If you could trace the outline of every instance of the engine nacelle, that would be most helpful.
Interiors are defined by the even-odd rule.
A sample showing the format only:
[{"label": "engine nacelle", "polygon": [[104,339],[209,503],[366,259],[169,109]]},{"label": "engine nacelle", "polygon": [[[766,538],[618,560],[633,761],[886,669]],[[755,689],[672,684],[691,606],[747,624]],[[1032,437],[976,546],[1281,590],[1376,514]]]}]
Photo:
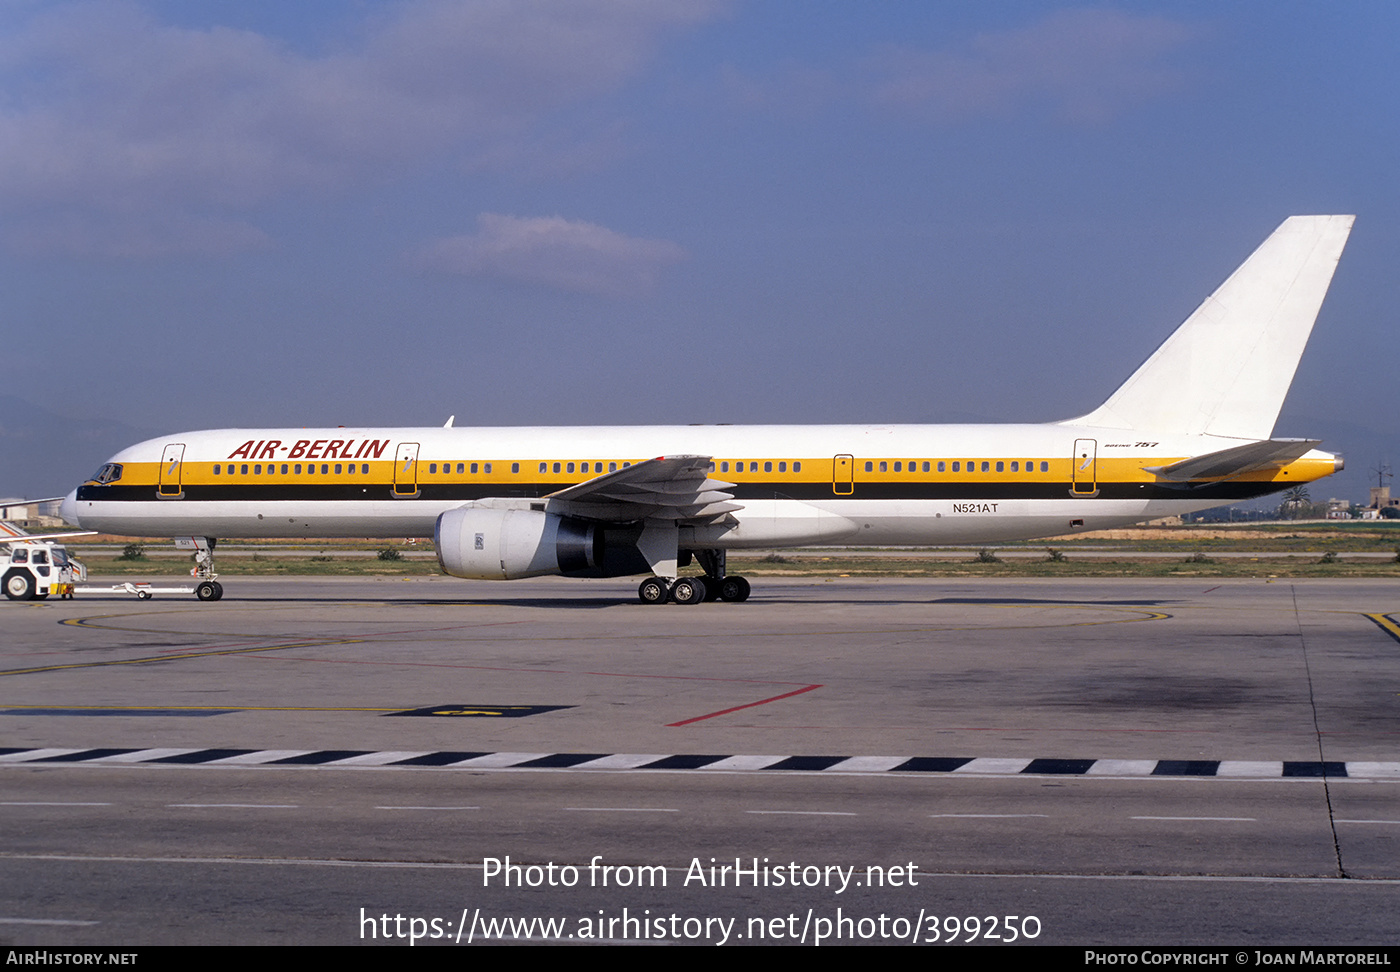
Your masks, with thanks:
[{"label": "engine nacelle", "polygon": [[577,577],[614,577],[649,572],[649,566],[635,546],[638,529],[608,527],[589,521],[533,510],[464,507],[443,513],[436,522],[434,540],[440,565],[449,575],[477,579],[511,579],[547,575],[561,575]]}]

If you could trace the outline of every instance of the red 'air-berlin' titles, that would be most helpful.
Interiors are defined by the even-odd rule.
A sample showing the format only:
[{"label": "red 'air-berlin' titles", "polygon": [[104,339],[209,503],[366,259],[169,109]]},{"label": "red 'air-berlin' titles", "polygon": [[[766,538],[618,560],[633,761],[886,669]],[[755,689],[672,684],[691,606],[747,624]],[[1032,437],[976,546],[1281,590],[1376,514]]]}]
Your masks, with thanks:
[{"label": "red 'air-berlin' titles", "polygon": [[277,458],[280,453],[283,459],[345,459],[380,458],[389,444],[389,440],[375,439],[355,440],[302,439],[297,441],[291,446],[284,446],[281,440],[249,440],[238,447],[226,458],[261,459]]}]

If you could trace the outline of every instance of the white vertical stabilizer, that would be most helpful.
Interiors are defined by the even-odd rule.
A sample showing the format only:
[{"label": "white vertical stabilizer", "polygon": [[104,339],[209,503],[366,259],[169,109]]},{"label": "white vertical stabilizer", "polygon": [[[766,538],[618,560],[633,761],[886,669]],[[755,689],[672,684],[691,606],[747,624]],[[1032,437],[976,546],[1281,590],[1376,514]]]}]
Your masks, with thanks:
[{"label": "white vertical stabilizer", "polygon": [[1067,423],[1167,433],[1204,434],[1252,439],[1269,439],[1354,220],[1352,215],[1291,216],[1210,296],[1104,404],[1092,413]]}]

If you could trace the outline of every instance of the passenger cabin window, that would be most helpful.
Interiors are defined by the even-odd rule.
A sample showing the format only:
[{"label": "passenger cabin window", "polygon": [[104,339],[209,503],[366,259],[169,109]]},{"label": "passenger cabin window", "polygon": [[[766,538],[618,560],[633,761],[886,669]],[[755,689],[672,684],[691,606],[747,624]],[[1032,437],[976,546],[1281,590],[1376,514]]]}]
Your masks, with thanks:
[{"label": "passenger cabin window", "polygon": [[518,474],[520,470],[520,465],[517,461],[516,463],[512,463],[511,470],[512,474]]}]

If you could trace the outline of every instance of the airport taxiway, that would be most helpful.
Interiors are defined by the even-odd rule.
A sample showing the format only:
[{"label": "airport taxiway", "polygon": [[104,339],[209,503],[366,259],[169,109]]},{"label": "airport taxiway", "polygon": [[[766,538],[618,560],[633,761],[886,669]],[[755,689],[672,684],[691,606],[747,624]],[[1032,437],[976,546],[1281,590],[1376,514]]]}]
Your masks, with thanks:
[{"label": "airport taxiway", "polygon": [[[365,941],[364,914],[461,920],[462,915],[616,917],[623,910],[732,919],[856,916],[1038,916],[1047,943],[1390,943],[1400,907],[1400,594],[1394,583],[1344,580],[758,580],[746,605],[640,606],[630,583],[545,580],[490,585],[446,579],[231,579],[225,601],[96,599],[4,604],[0,669],[0,941],[19,944]],[[715,862],[915,869],[896,887],[707,887],[687,871]],[[484,858],[520,863],[665,867],[667,887],[483,887]],[[651,937],[632,924],[603,938],[687,939],[683,925]]]}]

